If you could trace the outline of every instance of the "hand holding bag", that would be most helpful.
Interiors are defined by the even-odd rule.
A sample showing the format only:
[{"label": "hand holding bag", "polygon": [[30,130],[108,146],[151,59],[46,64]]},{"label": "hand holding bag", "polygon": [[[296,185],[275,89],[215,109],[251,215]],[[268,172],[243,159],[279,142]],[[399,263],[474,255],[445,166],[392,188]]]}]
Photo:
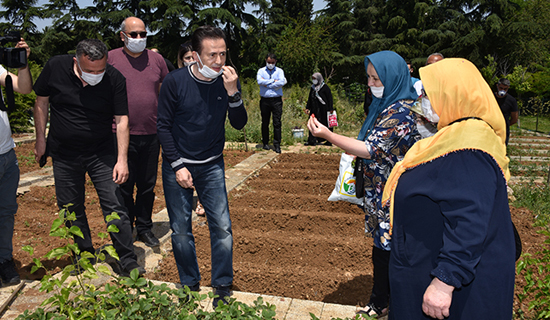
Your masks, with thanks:
[{"label": "hand holding bag", "polygon": [[[358,198],[356,190],[357,188],[357,183],[355,175],[355,164],[357,161],[356,157],[352,155],[346,153],[342,153],[340,163],[339,175],[335,185],[335,187],[328,199],[328,201],[340,201],[338,200],[347,201],[359,205],[363,205],[364,197]],[[360,189],[365,189],[362,185]],[[362,178],[362,171],[361,173],[361,180]]]}]

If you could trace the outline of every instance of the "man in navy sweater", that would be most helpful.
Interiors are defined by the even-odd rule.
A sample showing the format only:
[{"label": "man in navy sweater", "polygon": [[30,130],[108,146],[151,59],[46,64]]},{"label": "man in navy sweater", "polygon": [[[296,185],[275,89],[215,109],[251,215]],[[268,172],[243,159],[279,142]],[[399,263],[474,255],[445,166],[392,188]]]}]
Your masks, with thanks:
[{"label": "man in navy sweater", "polygon": [[169,73],[164,80],[159,96],[157,126],[158,137],[163,149],[162,175],[166,203],[172,231],[172,244],[181,284],[186,285],[193,291],[198,291],[201,278],[197,261],[192,226],[192,211],[193,189],[196,188],[199,199],[205,210],[211,238],[212,266],[211,284],[218,296],[213,302],[215,308],[219,302],[228,303],[225,298],[229,296],[233,279],[232,254],[233,241],[225,181],[223,154],[225,135],[224,123],[227,114],[232,126],[237,129],[241,129],[247,124],[247,113],[241,98],[238,76],[233,68],[225,65],[227,50],[224,33],[221,29],[209,26],[197,28],[192,37],[193,56],[196,63]]}]

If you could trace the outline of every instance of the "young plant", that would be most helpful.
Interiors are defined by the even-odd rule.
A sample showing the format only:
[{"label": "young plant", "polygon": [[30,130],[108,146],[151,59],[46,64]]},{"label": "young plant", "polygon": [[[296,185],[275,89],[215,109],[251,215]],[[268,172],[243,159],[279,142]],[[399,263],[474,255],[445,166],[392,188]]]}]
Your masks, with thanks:
[{"label": "young plant", "polygon": [[[517,269],[518,274],[522,273],[525,279],[525,285],[521,293],[517,295],[519,303],[519,307],[515,314],[521,319],[527,319],[525,315],[530,314],[533,316],[528,319],[546,319],[550,318],[550,250],[547,245],[543,250],[534,255],[528,253],[522,254],[522,259],[518,262]],[[542,226],[546,229],[538,232],[546,236],[545,244],[550,244],[550,228],[542,222],[537,222],[536,225]],[[524,310],[524,301],[530,297],[527,310]]]}]

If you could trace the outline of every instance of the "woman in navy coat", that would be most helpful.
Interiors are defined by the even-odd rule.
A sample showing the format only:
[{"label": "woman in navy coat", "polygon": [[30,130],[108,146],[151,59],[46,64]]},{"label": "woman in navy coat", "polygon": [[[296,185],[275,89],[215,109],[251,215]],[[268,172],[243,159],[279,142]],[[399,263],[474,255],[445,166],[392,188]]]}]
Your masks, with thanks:
[{"label": "woman in navy coat", "polygon": [[390,286],[391,290],[390,319],[512,319],[515,266],[515,246],[512,223],[508,204],[506,181],[509,177],[508,160],[505,147],[506,131],[505,123],[493,94],[475,66],[465,59],[446,59],[420,69],[420,75],[425,89],[421,98],[426,107],[429,103],[440,119],[437,134],[416,143],[405,156],[404,160],[395,166],[387,182],[383,200],[391,202],[392,247],[390,261]]}]

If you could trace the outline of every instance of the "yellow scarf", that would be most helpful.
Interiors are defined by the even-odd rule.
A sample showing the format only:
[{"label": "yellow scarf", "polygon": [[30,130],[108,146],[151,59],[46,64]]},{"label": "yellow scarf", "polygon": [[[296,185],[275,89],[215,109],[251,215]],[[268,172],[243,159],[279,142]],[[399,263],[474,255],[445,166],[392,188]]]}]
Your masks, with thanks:
[{"label": "yellow scarf", "polygon": [[[480,150],[487,153],[493,157],[500,167],[506,180],[510,178],[505,142],[506,136],[506,128],[505,121],[492,91],[475,66],[467,60],[458,58],[449,58],[419,69],[420,75],[424,88],[434,110],[441,117],[438,126],[439,131],[433,136],[419,141],[407,152],[403,160],[395,165],[387,181],[382,200],[385,206],[390,200],[390,225],[393,226],[393,199],[399,178],[406,170],[459,150]],[[469,117],[475,117],[484,120],[471,119],[450,124],[454,121]]]}]

